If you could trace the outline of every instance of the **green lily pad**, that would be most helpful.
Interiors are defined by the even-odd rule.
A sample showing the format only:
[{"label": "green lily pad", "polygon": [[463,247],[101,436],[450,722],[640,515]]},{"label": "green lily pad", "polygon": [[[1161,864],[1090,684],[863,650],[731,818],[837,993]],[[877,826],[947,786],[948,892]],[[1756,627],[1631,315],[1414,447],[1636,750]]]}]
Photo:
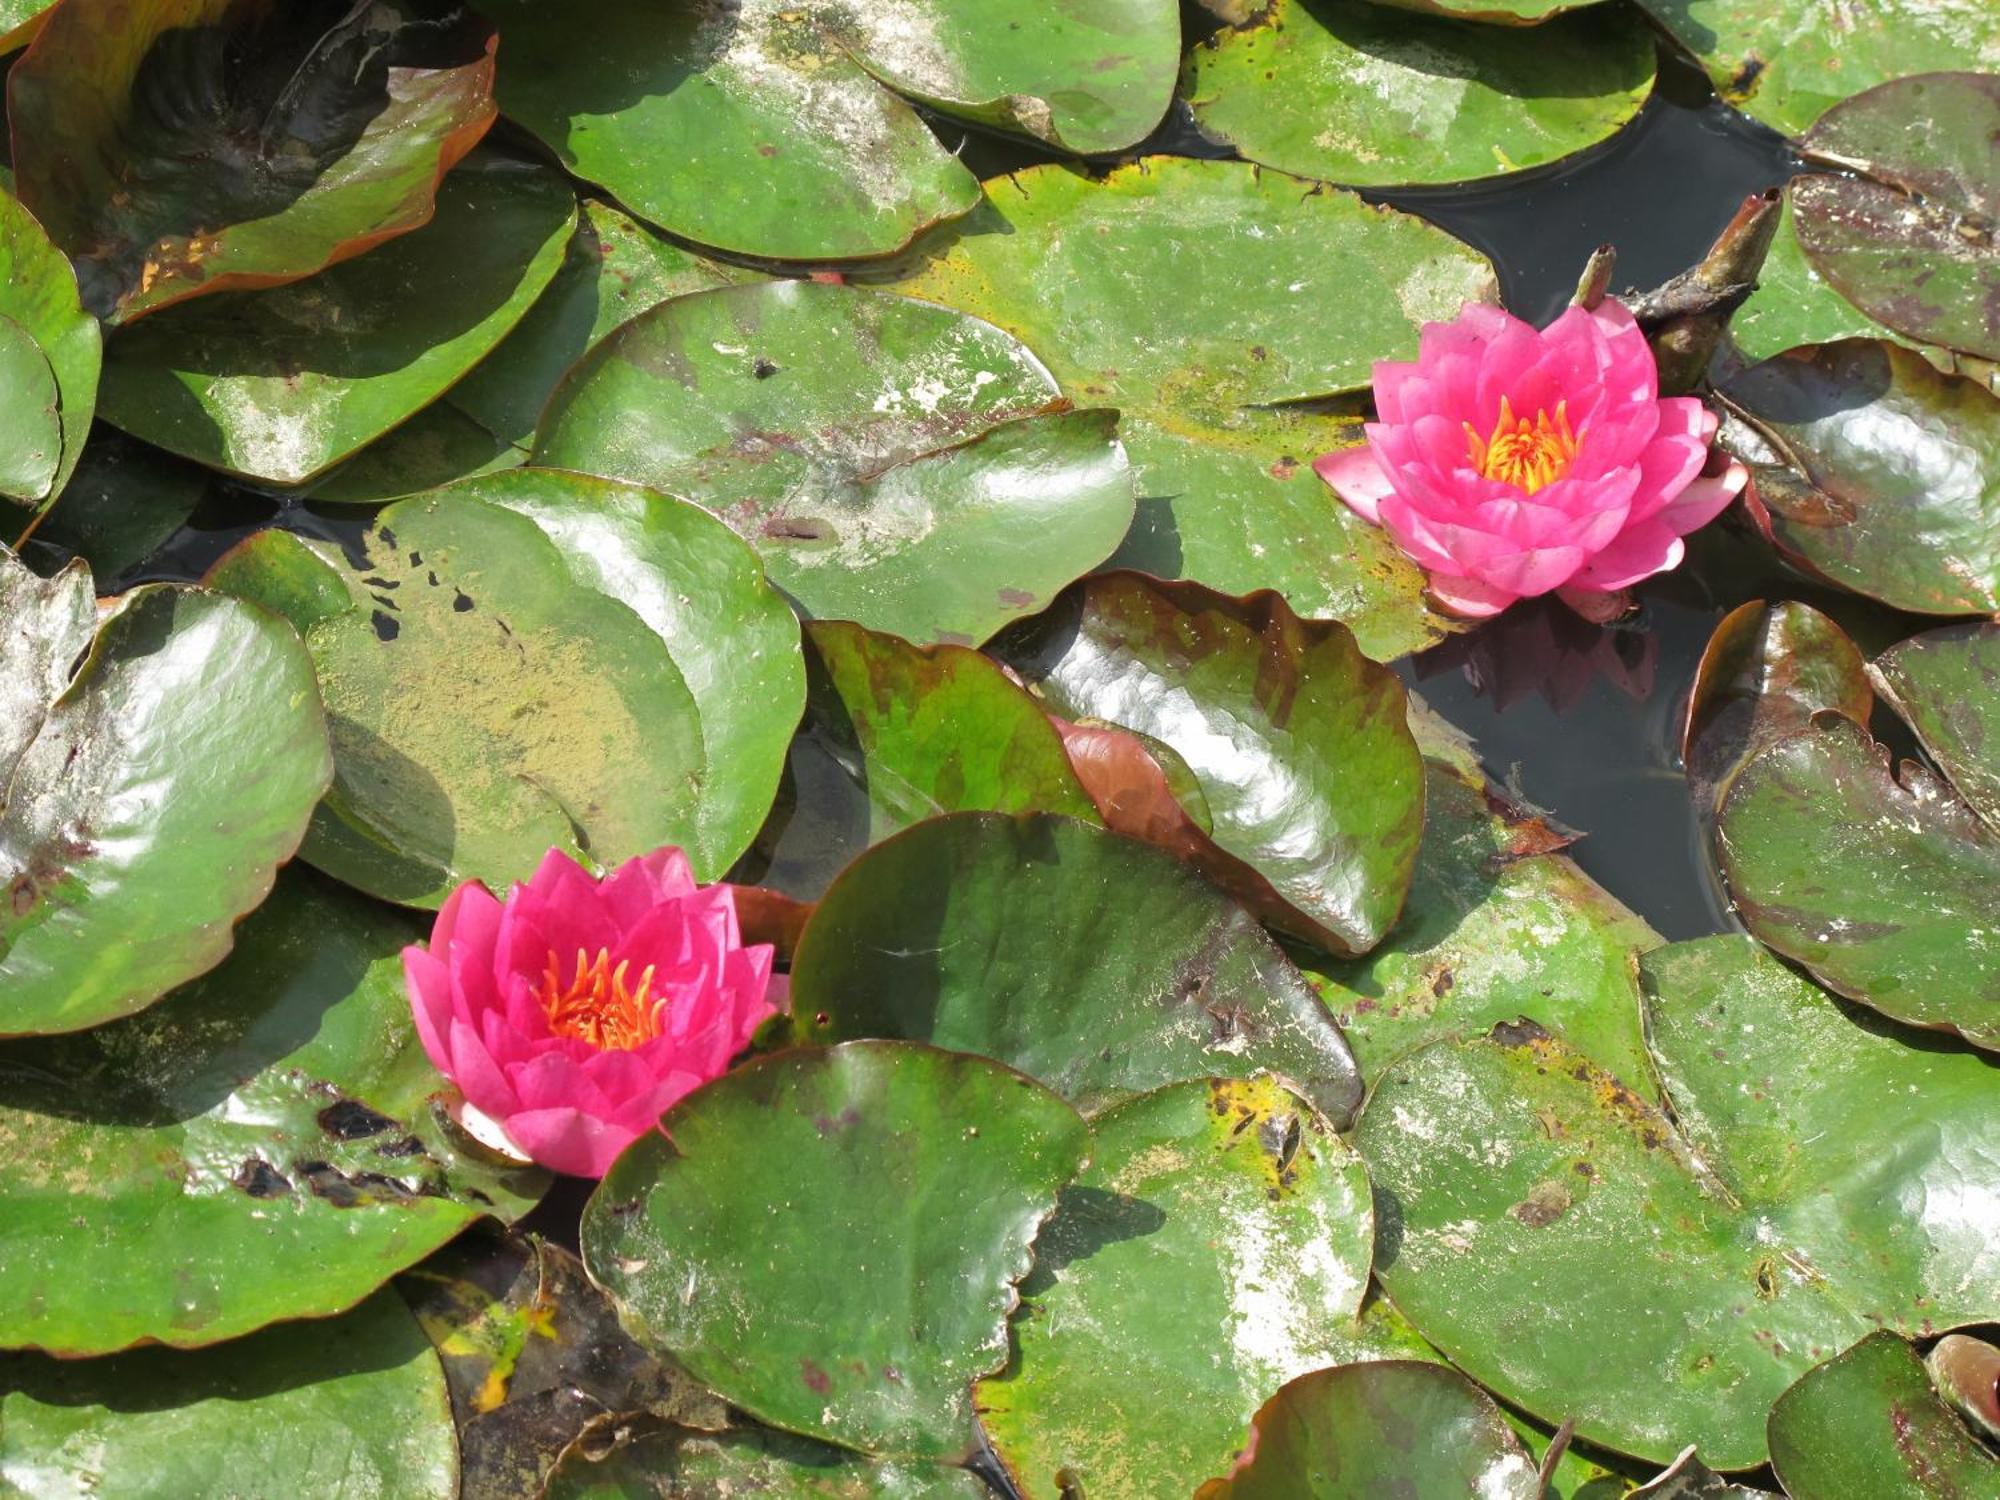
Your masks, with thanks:
[{"label": "green lily pad", "polygon": [[1363,958],[1343,960],[1301,954],[1300,963],[1371,1079],[1403,1053],[1454,1034],[1478,1032],[1523,1013],[1537,1015],[1624,1078],[1648,1077],[1631,952],[1657,945],[1660,937],[1563,855],[1544,824],[1512,808],[1483,779],[1472,757],[1452,755],[1432,733],[1419,732],[1426,749],[1426,827],[1408,901],[1398,925],[1384,943]]},{"label": "green lily pad", "polygon": [[1789,600],[1768,606],[1758,599],[1738,607],[1718,623],[1700,659],[1690,697],[1683,739],[1683,758],[1698,811],[1705,817],[1714,811],[1720,791],[1749,758],[1784,735],[1807,726],[1817,712],[1832,711],[1866,726],[1875,700],[1861,652],[1833,620],[1810,606]]},{"label": "green lily pad", "polygon": [[713,1436],[668,1432],[644,1433],[600,1458],[579,1449],[568,1454],[542,1493],[542,1500],[655,1500],[667,1493],[681,1500],[878,1500],[991,1500],[988,1485],[965,1470],[936,1464],[874,1461],[807,1439],[769,1429],[748,1427]]},{"label": "green lily pad", "polygon": [[2000,68],[2000,33],[1995,33],[1986,0],[1871,0],[1867,6],[1844,7],[1825,0],[1640,0],[1642,7],[1703,65],[1724,100],[1781,132],[1801,136],[1831,105],[1891,79],[1939,70]]},{"label": "green lily pad", "polygon": [[816,899],[860,851],[925,818],[958,811],[1047,812],[1097,822],[1097,811],[1072,768],[1059,735],[1041,708],[988,657],[962,646],[917,646],[845,621],[819,621],[806,626],[808,686],[805,722],[794,740],[777,806],[757,840],[744,879],[807,899]]},{"label": "green lily pad", "polygon": [[1191,583],[1165,583],[1127,572],[1090,578],[1004,645],[1006,655],[1057,712],[1070,719],[1093,718],[1139,732],[1175,750],[1199,783],[1212,818],[1214,845],[1245,869],[1231,890],[1248,893],[1258,915],[1337,953],[1363,953],[1380,941],[1403,908],[1424,824],[1421,758],[1406,721],[1406,695],[1395,675],[1362,656],[1349,630],[1336,622],[1301,621],[1276,594],[1236,600]]},{"label": "green lily pad", "polygon": [[[761,1420],[877,1455],[963,1460],[976,1445],[970,1385],[1006,1358],[1006,1319],[1036,1231],[1088,1154],[1089,1132],[1075,1112],[1038,1084],[990,1061],[899,1042],[857,1042],[827,1050],[797,1049],[759,1058],[690,1094],[615,1163],[584,1212],[581,1245],[592,1279],[612,1296],[625,1326],[642,1344],[671,1354],[698,1379]],[[770,1205],[755,1235],[744,1234],[745,1203]]]},{"label": "green lily pad", "polygon": [[1458,21],[1375,5],[1311,6],[1296,0],[1276,0],[1252,25],[1220,33],[1190,54],[1184,89],[1201,129],[1252,160],[1303,177],[1367,186],[1465,181],[1548,163],[1605,139],[1634,116],[1652,89],[1656,49],[1650,31],[1633,16],[1604,7],[1528,28],[1474,29]]},{"label": "green lily pad", "polygon": [[[82,455],[96,402],[102,355],[102,339],[97,319],[84,309],[75,271],[38,222],[9,192],[0,191],[0,313],[33,340],[55,383],[59,459],[52,477],[39,493],[15,497],[33,500],[61,493]],[[12,383],[8,384],[10,406],[17,398]]]},{"label": "green lily pad", "polygon": [[1136,1496],[1179,1493],[1193,1476],[1227,1468],[1254,1413],[1272,1391],[1300,1374],[1339,1359],[1366,1289],[1373,1234],[1367,1179],[1359,1162],[1306,1101],[1269,1077],[1243,1081],[1192,1081],[1146,1095],[1096,1117],[1092,1166],[1070,1187],[1037,1242],[1036,1270],[1023,1285],[1014,1359],[1004,1375],[980,1381],[977,1394],[984,1427],[1024,1500],[1054,1500],[1066,1493]]},{"label": "green lily pad", "polygon": [[241,603],[193,589],[153,586],[134,591],[99,626],[88,571],[75,564],[45,584],[9,554],[0,553],[0,615],[9,645],[0,655],[0,698],[7,722],[0,743],[0,1035],[77,1030],[139,1011],[173,987],[210,969],[230,951],[233,923],[265,898],[276,870],[297,848],[331,771],[325,723],[308,659],[289,626]]},{"label": "green lily pad", "polygon": [[1745,938],[1717,938],[1669,946],[1640,958],[1651,1046],[1671,1118],[1569,1046],[1525,1021],[1407,1055],[1378,1079],[1354,1136],[1375,1187],[1379,1229],[1376,1272],[1396,1304],[1454,1363],[1510,1401],[1547,1420],[1576,1417],[1578,1437],[1664,1464],[1691,1441],[1716,1469],[1753,1468],[1765,1459],[1764,1413],[1795,1377],[1878,1326],[1915,1330],[1993,1316],[2000,1210],[1979,1190],[2000,1147],[2000,1080],[1980,1054],[1950,1046],[1922,1050],[1855,1018]]},{"label": "green lily pad", "polygon": [[21,197],[76,262],[91,311],[119,323],[204,292],[267,286],[302,278],[426,223],[440,178],[479,140],[493,120],[494,31],[467,8],[319,0],[270,12],[224,0],[185,0],[138,9],[114,0],[77,0],[54,11],[8,83],[14,162]]},{"label": "green lily pad", "polygon": [[237,933],[236,952],[213,972],[142,1014],[73,1036],[0,1042],[0,1347],[29,1345],[67,1356],[114,1352],[145,1341],[190,1348],[236,1337],[278,1320],[325,1316],[349,1307],[487,1213],[518,1217],[538,1198],[548,1179],[537,1171],[494,1167],[459,1151],[429,1101],[442,1082],[415,1039],[398,955],[422,934],[410,921],[308,873],[288,872]]},{"label": "green lily pad", "polygon": [[1982,1046],[2000,1049],[2000,831],[1987,824],[1939,778],[1910,762],[1896,775],[1889,753],[1852,720],[1830,714],[1769,746],[1742,768],[1717,810],[1719,862],[1742,921],[1758,939],[1808,968],[1825,985],[1907,1023],[1953,1031]]},{"label": "green lily pad", "polygon": [[1317,1110],[1344,1124],[1361,1102],[1360,1077],[1339,1031],[1281,951],[1245,913],[1176,861],[1142,844],[1061,817],[965,813],[926,821],[863,854],[832,886],[805,929],[792,968],[792,1008],[803,1038],[818,1042],[870,1036],[896,1037],[993,1057],[1038,1078],[1086,1113],[1169,1082],[1269,1069],[1292,1079]]},{"label": "green lily pad", "polygon": [[701,258],[665,241],[603,201],[586,200],[560,270],[539,299],[502,343],[449,392],[445,400],[504,441],[524,450],[530,447],[545,403],[566,371],[605,335],[649,308],[671,298],[748,279],[752,273]]},{"label": "green lily pad", "polygon": [[1887,702],[1901,715],[1964,800],[2000,833],[2000,624],[1967,624],[1925,632],[1892,648],[1876,660],[1872,676]]},{"label": "green lily pad", "polygon": [[700,879],[718,878],[751,841],[772,801],[805,691],[794,620],[741,543],[699,509],[649,491],[577,475],[515,469],[392,504],[378,516],[353,563],[279,532],[262,532],[223,559],[209,581],[286,613],[305,635],[330,709],[335,778],[302,852],[311,863],[372,894],[414,905],[434,905],[466,878],[498,888],[527,876],[551,846],[611,865],[666,843],[685,848]]},{"label": "green lily pad", "polygon": [[522,466],[528,455],[471,418],[447,396],[434,402],[317,477],[298,492],[316,502],[376,506],[466,479]]},{"label": "green lily pad", "polygon": [[11,1496],[90,1496],[97,1500],[156,1500],[272,1494],[273,1478],[335,1500],[455,1500],[459,1492],[451,1415],[436,1357],[395,1297],[384,1292],[341,1317],[315,1324],[308,1337],[291,1328],[273,1329],[210,1351],[142,1350],[94,1361],[59,1361],[40,1354],[0,1354],[0,1470]]},{"label": "green lily pad", "polygon": [[570,188],[552,171],[482,151],[451,173],[438,188],[435,215],[422,229],[308,279],[266,291],[223,294],[159,314],[120,334],[109,351],[99,405],[106,420],[138,437],[206,464],[273,483],[301,484],[412,416],[464,375],[517,324],[560,267],[577,210]]},{"label": "green lily pad", "polygon": [[1751,468],[1757,500],[1753,513],[1787,559],[1829,581],[1901,609],[1934,614],[2000,613],[2000,400],[1974,379],[1944,374],[1912,350],[1869,339],[1796,349],[1744,371],[1725,384],[1721,394],[1752,427],[1730,424],[1730,442]]},{"label": "green lily pad", "polygon": [[0,411],[0,499],[32,504],[48,496],[62,458],[63,442],[59,392],[55,375],[39,344],[20,324],[0,313]]},{"label": "green lily pad", "polygon": [[652,484],[693,499],[727,520],[757,548],[776,582],[811,616],[850,619],[915,640],[977,643],[1008,622],[1039,610],[1064,584],[1105,559],[1129,527],[1135,504],[1127,459],[1113,437],[1114,411],[1070,411],[1034,354],[995,328],[936,306],[853,288],[781,281],[677,298],[628,323],[586,356],[552,397],[537,441],[536,462]]},{"label": "green lily pad", "polygon": [[1832,108],[1805,136],[1801,145],[1816,156],[1858,165],[1858,172],[1804,176],[1793,185],[1797,234],[1807,257],[1833,288],[1869,315],[1909,338],[2000,360],[2000,245],[1994,244],[1993,227],[2000,210],[2000,77],[1976,73],[1935,73],[1886,83]]},{"label": "green lily pad", "polygon": [[100,425],[92,431],[81,462],[61,494],[61,503],[48,510],[23,555],[32,555],[36,545],[62,549],[62,556],[82,558],[105,587],[153,555],[186,521],[207,492],[213,477],[207,470],[129,438],[110,426]]},{"label": "green lily pad", "polygon": [[579,1259],[557,1246],[500,1232],[472,1231],[399,1278],[397,1284],[442,1360],[459,1435],[459,1500],[514,1500],[539,1493],[563,1452],[580,1440],[593,1442],[616,1428],[648,1417],[713,1430],[728,1424],[722,1401],[638,1347],[619,1327],[608,1300],[587,1279]]},{"label": "green lily pad", "polygon": [[1807,1373],[1776,1403],[1769,1418],[1772,1463],[1791,1500],[1841,1500],[1866,1495],[1872,1500],[1947,1500],[2000,1494],[2000,1461],[1978,1441],[1936,1393],[1920,1359],[1901,1337],[1880,1331]]},{"label": "green lily pad", "polygon": [[981,207],[902,272],[896,289],[981,316],[1023,339],[1073,395],[1138,413],[1270,403],[1363,389],[1375,359],[1414,358],[1421,322],[1454,318],[1465,301],[1492,297],[1492,270],[1482,256],[1421,220],[1246,163],[1149,156],[1098,178],[1064,165],[1037,166],[998,182]]},{"label": "green lily pad", "polygon": [[1197,1491],[1197,1500],[1368,1500],[1400,1490],[1423,1497],[1477,1496],[1484,1500],[1538,1500],[1543,1491],[1535,1467],[1491,1398],[1450,1369],[1430,1363],[1376,1362],[1318,1370],[1288,1383],[1256,1414],[1254,1450],[1229,1478],[1212,1480]]}]

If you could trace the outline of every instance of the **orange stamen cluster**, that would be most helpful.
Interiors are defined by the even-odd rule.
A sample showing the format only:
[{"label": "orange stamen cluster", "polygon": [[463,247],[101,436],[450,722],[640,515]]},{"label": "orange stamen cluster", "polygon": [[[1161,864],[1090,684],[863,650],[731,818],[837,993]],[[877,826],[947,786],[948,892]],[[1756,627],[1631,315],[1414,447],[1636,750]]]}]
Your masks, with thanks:
[{"label": "orange stamen cluster", "polygon": [[557,955],[551,951],[538,997],[553,1035],[581,1040],[601,1050],[632,1050],[660,1036],[668,999],[648,994],[656,971],[649,964],[638,977],[636,987],[627,988],[628,961],[620,961],[613,969],[607,950],[600,949],[593,959],[578,949],[574,977],[565,985]]},{"label": "orange stamen cluster", "polygon": [[1549,411],[1539,412],[1532,422],[1514,415],[1509,399],[1503,396],[1499,419],[1491,435],[1483,440],[1469,424],[1464,424],[1473,464],[1483,477],[1515,485],[1529,495],[1565,476],[1580,449],[1580,439],[1570,431],[1565,402],[1557,402],[1552,423]]}]

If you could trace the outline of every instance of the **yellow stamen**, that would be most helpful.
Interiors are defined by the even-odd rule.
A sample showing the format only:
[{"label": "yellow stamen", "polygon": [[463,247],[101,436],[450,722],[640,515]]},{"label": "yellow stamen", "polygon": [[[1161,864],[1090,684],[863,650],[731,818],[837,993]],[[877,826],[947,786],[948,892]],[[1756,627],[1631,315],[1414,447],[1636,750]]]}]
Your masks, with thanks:
[{"label": "yellow stamen", "polygon": [[649,964],[638,977],[636,988],[627,988],[627,960],[611,967],[608,950],[600,949],[593,959],[578,949],[574,976],[565,986],[556,953],[550,952],[539,997],[552,1034],[584,1041],[602,1050],[632,1050],[659,1036],[667,1006],[666,997],[654,998],[648,993],[656,971]]},{"label": "yellow stamen", "polygon": [[1515,485],[1526,493],[1533,493],[1565,476],[1580,449],[1580,438],[1572,433],[1567,417],[1565,400],[1556,404],[1553,423],[1547,410],[1538,413],[1532,422],[1514,415],[1509,398],[1503,396],[1498,423],[1489,437],[1482,439],[1469,423],[1464,425],[1473,465],[1483,477]]}]

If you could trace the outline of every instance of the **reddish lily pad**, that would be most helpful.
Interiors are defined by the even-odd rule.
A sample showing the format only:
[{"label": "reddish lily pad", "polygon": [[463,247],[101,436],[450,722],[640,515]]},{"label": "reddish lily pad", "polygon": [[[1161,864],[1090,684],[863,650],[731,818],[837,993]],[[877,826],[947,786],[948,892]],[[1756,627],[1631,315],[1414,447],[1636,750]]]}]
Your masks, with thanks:
[{"label": "reddish lily pad", "polygon": [[1234,600],[1195,584],[1162,582],[1123,572],[1096,576],[1075,587],[1059,605],[1004,644],[1004,653],[1057,711],[1069,719],[1095,719],[1141,732],[1177,752],[1199,783],[1212,819],[1212,842],[1242,870],[1231,885],[1263,918],[1340,954],[1363,953],[1380,941],[1401,910],[1415,864],[1423,823],[1422,761],[1406,721],[1406,694],[1394,675],[1363,657],[1345,625],[1300,619],[1273,593]]},{"label": "reddish lily pad", "polygon": [[[1035,1232],[1087,1155],[1090,1132],[1068,1105],[1028,1078],[987,1060],[899,1042],[857,1042],[827,1050],[796,1049],[757,1059],[690,1094],[615,1164],[591,1200],[581,1226],[584,1261],[636,1339],[679,1360],[696,1378],[763,1421],[878,1455],[961,1461],[976,1445],[970,1383],[1005,1361],[1007,1319]],[[745,1203],[768,1205],[755,1234],[744,1234]]]},{"label": "reddish lily pad", "polygon": [[111,322],[124,322],[201,293],[295,281],[426,223],[439,179],[479,141],[493,119],[494,29],[463,6],[303,0],[274,9],[221,0],[174,0],[142,6],[127,0],[67,0],[50,13],[34,44],[8,77],[8,105],[19,194],[77,263],[87,306]]},{"label": "reddish lily pad", "polygon": [[1968,624],[1944,627],[1906,640],[1877,658],[1871,675],[1886,701],[1906,720],[1925,749],[1969,805],[2000,833],[2000,624]]},{"label": "reddish lily pad", "polygon": [[1944,374],[1910,349],[1879,341],[1858,339],[1795,349],[1741,373],[1722,387],[1722,396],[1749,425],[1728,424],[1724,434],[1753,471],[1753,514],[1786,558],[1832,582],[1901,609],[1933,614],[1989,614],[2000,610],[2000,399],[1972,378]]}]

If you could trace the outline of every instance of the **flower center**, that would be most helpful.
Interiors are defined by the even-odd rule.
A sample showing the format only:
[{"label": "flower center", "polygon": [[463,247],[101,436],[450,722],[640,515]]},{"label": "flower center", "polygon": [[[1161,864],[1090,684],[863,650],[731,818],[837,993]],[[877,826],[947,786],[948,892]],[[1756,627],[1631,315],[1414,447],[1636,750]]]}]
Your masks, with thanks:
[{"label": "flower center", "polygon": [[638,977],[636,987],[627,988],[627,960],[611,966],[608,951],[600,948],[593,959],[578,949],[574,977],[565,985],[557,955],[551,950],[538,999],[546,1015],[550,1031],[557,1036],[581,1040],[601,1050],[632,1050],[658,1037],[668,1002],[665,997],[653,998],[648,994],[655,970],[649,964]]},{"label": "flower center", "polygon": [[1572,464],[1581,444],[1569,427],[1564,400],[1557,403],[1553,416],[1544,409],[1532,421],[1514,416],[1509,399],[1503,396],[1499,419],[1490,436],[1483,440],[1469,424],[1463,424],[1474,466],[1483,477],[1515,485],[1529,495],[1565,476]]}]

